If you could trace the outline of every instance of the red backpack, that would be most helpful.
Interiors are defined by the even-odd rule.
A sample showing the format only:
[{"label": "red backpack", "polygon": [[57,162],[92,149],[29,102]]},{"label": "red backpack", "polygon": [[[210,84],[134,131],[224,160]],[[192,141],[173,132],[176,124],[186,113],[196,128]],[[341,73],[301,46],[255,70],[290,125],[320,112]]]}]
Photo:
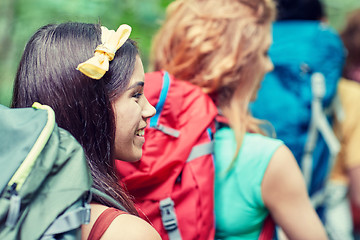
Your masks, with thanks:
[{"label": "red backpack", "polygon": [[186,82],[175,79],[166,72],[161,72],[146,73],[145,94],[151,104],[156,107],[157,113],[150,121],[145,131],[145,143],[143,147],[143,157],[139,162],[131,163],[116,161],[117,170],[131,195],[135,196],[135,201],[140,214],[144,214],[144,218],[150,221],[164,240],[183,239],[189,240],[194,239],[214,239],[215,228],[214,211],[214,161],[212,155],[213,148],[212,133],[215,129],[214,119],[217,114],[217,110],[211,99],[198,87]]}]

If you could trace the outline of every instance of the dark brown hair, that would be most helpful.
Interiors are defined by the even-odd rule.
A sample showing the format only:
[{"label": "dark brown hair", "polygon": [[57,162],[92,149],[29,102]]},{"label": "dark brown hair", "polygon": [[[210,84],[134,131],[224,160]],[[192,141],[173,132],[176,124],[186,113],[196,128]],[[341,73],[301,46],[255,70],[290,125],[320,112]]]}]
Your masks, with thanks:
[{"label": "dark brown hair", "polygon": [[354,80],[351,75],[350,76],[351,72],[354,68],[360,68],[360,9],[358,9],[354,11],[348,16],[346,25],[344,29],[341,33],[341,37],[345,46],[348,51],[348,53],[344,70],[344,77]]},{"label": "dark brown hair", "polygon": [[325,17],[325,14],[322,2],[319,0],[276,0],[277,10],[277,20],[320,20]]},{"label": "dark brown hair", "polygon": [[[77,65],[93,56],[95,48],[101,43],[101,25],[80,23],[64,23],[57,25],[48,25],[41,28],[33,35],[27,44],[19,66],[15,81],[12,107],[29,107],[36,101],[42,104],[48,105],[54,109],[58,125],[67,130],[78,140],[83,147],[90,167],[93,180],[93,186],[103,192],[111,196],[123,205],[130,213],[137,214],[132,201],[119,183],[115,170],[115,160],[113,156],[115,132],[115,120],[111,102],[124,92],[133,72],[138,51],[134,42],[129,40],[117,51],[114,60],[110,62],[109,71],[99,81],[89,78],[76,69]],[[102,198],[95,196],[94,200],[102,204],[113,207],[111,203]]]}]

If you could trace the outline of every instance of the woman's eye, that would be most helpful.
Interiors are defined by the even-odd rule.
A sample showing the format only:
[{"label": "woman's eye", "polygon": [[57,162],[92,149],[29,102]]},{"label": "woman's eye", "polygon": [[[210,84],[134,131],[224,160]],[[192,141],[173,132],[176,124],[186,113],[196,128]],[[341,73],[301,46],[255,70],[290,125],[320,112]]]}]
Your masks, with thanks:
[{"label": "woman's eye", "polygon": [[131,97],[137,98],[139,98],[144,94],[142,92],[138,92],[136,93]]}]

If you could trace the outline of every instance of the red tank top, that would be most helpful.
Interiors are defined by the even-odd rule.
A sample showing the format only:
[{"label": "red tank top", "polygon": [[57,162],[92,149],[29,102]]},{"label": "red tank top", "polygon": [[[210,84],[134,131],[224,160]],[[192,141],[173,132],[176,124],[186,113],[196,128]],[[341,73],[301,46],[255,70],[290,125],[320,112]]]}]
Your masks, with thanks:
[{"label": "red tank top", "polygon": [[118,216],[124,214],[126,214],[126,212],[113,208],[109,208],[104,211],[101,214],[97,219],[94,224],[92,228],[88,237],[88,240],[99,240],[105,232],[114,219]]}]

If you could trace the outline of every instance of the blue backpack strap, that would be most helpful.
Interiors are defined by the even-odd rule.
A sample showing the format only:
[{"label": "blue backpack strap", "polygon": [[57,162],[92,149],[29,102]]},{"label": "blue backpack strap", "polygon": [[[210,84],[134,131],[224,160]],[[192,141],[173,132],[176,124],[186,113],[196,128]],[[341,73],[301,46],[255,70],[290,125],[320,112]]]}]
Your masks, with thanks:
[{"label": "blue backpack strap", "polygon": [[170,85],[170,78],[168,73],[166,72],[164,72],[162,88],[160,94],[158,102],[155,108],[156,108],[156,113],[150,120],[150,127],[156,127],[158,124],[161,113],[162,110],[165,103]]},{"label": "blue backpack strap", "polygon": [[170,86],[171,82],[170,75],[166,72],[164,72],[163,79],[162,89],[161,90],[158,102],[155,108],[156,108],[156,113],[150,120],[150,127],[157,129],[168,135],[175,137],[179,137],[180,133],[180,132],[175,129],[159,124],[159,119],[165,103]]}]

